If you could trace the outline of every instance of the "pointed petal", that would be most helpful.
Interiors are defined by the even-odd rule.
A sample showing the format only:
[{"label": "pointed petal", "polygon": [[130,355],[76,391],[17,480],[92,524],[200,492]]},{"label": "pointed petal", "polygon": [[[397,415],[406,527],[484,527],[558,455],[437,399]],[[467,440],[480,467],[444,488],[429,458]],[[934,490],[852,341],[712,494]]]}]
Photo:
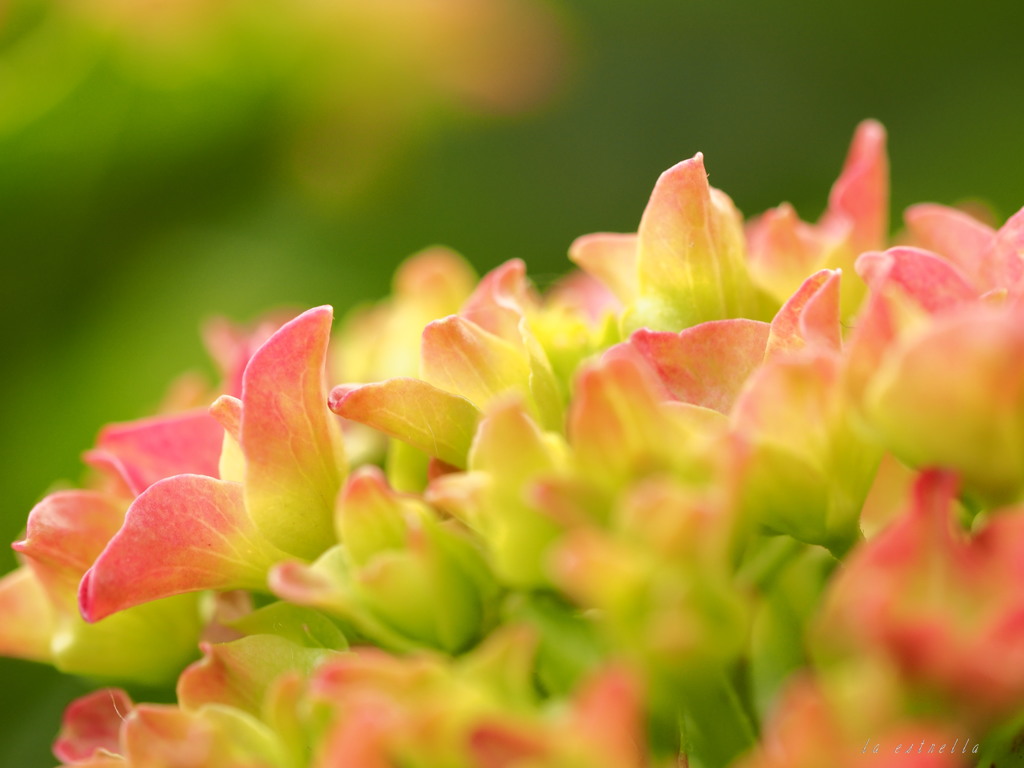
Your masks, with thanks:
[{"label": "pointed petal", "polygon": [[826,228],[847,228],[850,246],[855,254],[863,251],[882,248],[887,240],[889,221],[889,172],[885,129],[879,122],[867,120],[858,125],[842,171],[830,194],[828,207],[821,224]]},{"label": "pointed petal", "polygon": [[822,270],[806,279],[798,290],[783,306],[772,321],[770,333],[766,349],[766,355],[796,351],[811,346],[839,352],[842,346],[840,316],[840,271]]},{"label": "pointed petal", "polygon": [[859,537],[858,518],[882,451],[852,426],[849,409],[841,384],[842,358],[826,350],[809,350],[801,354],[779,355],[765,363],[752,377],[731,413],[735,434],[751,451],[744,464],[741,488],[744,508],[768,529],[789,534],[801,541],[825,546],[841,554]]},{"label": "pointed petal", "polygon": [[629,304],[635,299],[638,292],[637,260],[638,238],[636,234],[595,233],[577,238],[570,247],[569,259],[586,272],[599,280],[613,292],[617,298],[625,304]]},{"label": "pointed petal", "polygon": [[418,379],[399,378],[355,387],[339,386],[330,394],[330,408],[338,415],[374,428],[454,466],[464,467],[468,450],[480,415],[476,407],[465,398],[438,388]]},{"label": "pointed petal", "polygon": [[123,721],[135,706],[128,694],[120,688],[103,688],[75,700],[65,709],[60,732],[53,746],[54,756],[63,761],[75,763],[86,761],[102,750],[114,754],[120,754],[120,729]]},{"label": "pointed petal", "polygon": [[1024,280],[1024,207],[1009,219],[998,232],[993,250],[984,260],[984,279],[995,288],[1003,287],[1020,291]]},{"label": "pointed petal", "polygon": [[202,336],[204,344],[210,356],[216,363],[222,378],[221,391],[230,396],[237,397],[241,394],[244,369],[254,353],[288,318],[279,312],[274,312],[260,318],[250,326],[240,325],[222,317],[213,318],[202,326]]},{"label": "pointed petal", "polygon": [[88,463],[116,471],[123,477],[133,495],[137,495],[158,480],[178,474],[191,473],[216,477],[223,435],[221,426],[203,409],[170,416],[159,416],[132,422],[107,426],[101,431],[94,450],[87,452],[85,458]]},{"label": "pointed petal", "polygon": [[323,381],[332,314],[331,307],[312,308],[282,327],[253,356],[244,374],[242,398],[241,447],[246,459],[245,505],[255,525],[276,546],[301,557],[314,557],[333,543],[333,506],[345,472],[344,455],[339,425],[327,409],[327,392]]},{"label": "pointed petal", "polygon": [[684,330],[678,334],[641,329],[634,333],[629,342],[652,367],[673,397],[684,402],[728,413],[747,379],[763,360],[769,335],[769,324],[745,319],[731,319],[705,322]]},{"label": "pointed petal", "polygon": [[163,597],[205,589],[264,589],[266,573],[270,565],[287,556],[266,541],[247,515],[240,485],[197,475],[181,475],[158,482],[137,498],[127,512],[123,527],[111,540],[82,581],[79,598],[82,615],[92,623],[116,611]]},{"label": "pointed petal", "polygon": [[703,321],[763,314],[762,298],[750,281],[746,266],[745,245],[740,215],[726,195],[709,187],[702,154],[664,171],[659,179],[643,215],[638,232],[638,286],[640,297],[630,324],[630,330],[645,326],[657,330],[676,331]]},{"label": "pointed petal", "polygon": [[472,469],[490,473],[494,481],[511,491],[520,492],[522,483],[537,473],[554,468],[562,457],[561,446],[549,440],[527,413],[518,399],[510,399],[496,404],[490,410],[480,426],[470,454],[470,465]]}]

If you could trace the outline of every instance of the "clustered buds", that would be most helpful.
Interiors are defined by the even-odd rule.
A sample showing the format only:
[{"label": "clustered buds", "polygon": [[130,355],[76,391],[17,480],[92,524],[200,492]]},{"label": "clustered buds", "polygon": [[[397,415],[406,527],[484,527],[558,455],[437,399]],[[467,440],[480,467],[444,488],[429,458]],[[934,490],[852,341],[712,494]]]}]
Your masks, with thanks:
[{"label": "clustered buds", "polygon": [[663,173],[635,234],[588,234],[569,251],[580,271],[539,292],[516,260],[479,279],[456,254],[433,248],[401,266],[391,299],[354,311],[334,334],[329,306],[250,330],[216,326],[208,337],[225,375],[207,405],[106,428],[85,459],[94,471],[84,488],[50,494],[30,512],[17,570],[0,580],[0,650],[111,686],[176,685],[177,704],[136,704],[123,687],[105,687],[69,705],[54,750],[65,767],[570,768],[853,766],[870,754],[879,766],[965,766],[1013,758],[1024,702],[1024,210],[997,230],[965,213],[933,204],[911,207],[899,245],[888,248],[888,171],[881,126],[864,122],[820,221],[807,225],[786,205],[746,223],[725,194],[709,186],[700,154]]}]

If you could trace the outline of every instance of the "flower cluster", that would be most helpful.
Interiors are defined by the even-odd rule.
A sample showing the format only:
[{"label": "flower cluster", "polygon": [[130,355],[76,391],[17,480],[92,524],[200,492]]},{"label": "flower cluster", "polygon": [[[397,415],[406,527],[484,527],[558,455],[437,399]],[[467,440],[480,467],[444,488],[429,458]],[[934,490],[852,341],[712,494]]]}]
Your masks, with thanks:
[{"label": "flower cluster", "polygon": [[54,751],[65,766],[116,767],[600,768],[853,765],[869,754],[877,766],[962,766],[1011,757],[1024,706],[1024,465],[1024,210],[997,229],[961,211],[932,204],[911,207],[897,246],[888,247],[888,172],[882,127],[862,123],[823,217],[809,225],[785,205],[745,223],[727,195],[710,187],[700,154],[660,177],[636,233],[585,235],[569,251],[579,269],[541,294],[515,260],[479,279],[459,257],[439,248],[416,255],[399,269],[391,298],[353,312],[334,335],[329,306],[250,329],[216,326],[208,339],[224,373],[221,387],[163,415],[105,428],[86,458],[94,473],[84,489],[54,492],[30,511],[25,538],[14,545],[23,565],[0,581],[0,650],[109,685],[165,684],[176,679],[177,704],[136,704],[123,688],[105,687],[69,705]]}]

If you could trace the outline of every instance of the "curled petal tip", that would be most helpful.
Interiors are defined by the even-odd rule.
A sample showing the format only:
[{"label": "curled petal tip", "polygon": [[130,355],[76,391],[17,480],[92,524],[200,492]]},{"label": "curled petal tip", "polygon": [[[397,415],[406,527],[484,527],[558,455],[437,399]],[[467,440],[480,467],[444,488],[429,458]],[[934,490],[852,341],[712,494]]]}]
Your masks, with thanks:
[{"label": "curled petal tip", "polygon": [[343,410],[343,402],[348,395],[360,386],[356,384],[342,384],[334,387],[329,394],[328,401],[328,406],[331,411],[337,414],[341,415]]}]

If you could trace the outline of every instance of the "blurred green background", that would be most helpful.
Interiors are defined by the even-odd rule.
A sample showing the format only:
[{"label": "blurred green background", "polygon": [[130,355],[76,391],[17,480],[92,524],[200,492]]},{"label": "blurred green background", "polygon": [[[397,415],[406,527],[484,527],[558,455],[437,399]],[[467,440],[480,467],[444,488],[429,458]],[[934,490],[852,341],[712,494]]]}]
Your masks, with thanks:
[{"label": "blurred green background", "polygon": [[[0,328],[4,352],[0,397],[4,491],[0,507],[0,534],[17,539],[29,509],[54,481],[80,477],[79,456],[105,422],[134,418],[154,407],[178,372],[209,367],[197,332],[202,320],[220,313],[244,321],[271,307],[334,304],[339,313],[355,301],[384,295],[392,269],[404,257],[435,242],[453,246],[483,271],[511,257],[524,257],[541,285],[565,270],[567,245],[583,232],[634,230],[659,171],[702,150],[713,184],[727,191],[748,216],[788,199],[807,220],[820,214],[857,121],[878,117],[889,129],[895,218],[910,202],[984,199],[1002,220],[1024,203],[1024,59],[1019,42],[1019,0],[964,4],[953,0],[761,3],[738,0],[567,0],[525,4],[525,0],[229,2],[131,0],[0,0]],[[0,766],[53,765],[48,749],[64,704],[84,687],[33,664],[0,659]],[[0,556],[4,572],[15,565],[8,552]]]}]

